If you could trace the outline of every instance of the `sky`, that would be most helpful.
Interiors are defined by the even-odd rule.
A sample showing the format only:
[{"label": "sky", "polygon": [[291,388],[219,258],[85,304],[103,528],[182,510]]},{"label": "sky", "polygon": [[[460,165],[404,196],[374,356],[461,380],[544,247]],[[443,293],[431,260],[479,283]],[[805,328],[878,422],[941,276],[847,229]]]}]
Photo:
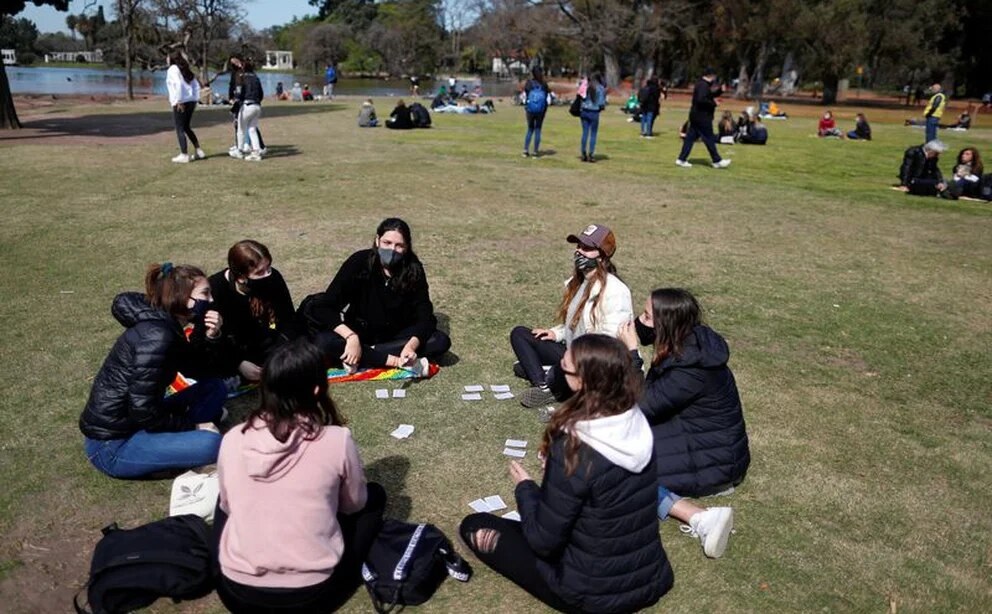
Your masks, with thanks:
[{"label": "sky", "polygon": [[[243,3],[248,23],[255,29],[259,30],[275,25],[280,25],[291,21],[294,16],[299,17],[309,14],[316,14],[316,8],[309,5],[308,0],[253,0]],[[68,33],[65,23],[66,16],[70,14],[78,14],[84,11],[88,14],[95,14],[99,5],[103,5],[105,14],[111,20],[114,14],[113,7],[115,3],[111,0],[70,0],[68,12],[59,12],[50,7],[37,7],[29,1],[25,9],[16,18],[24,17],[33,21],[40,32],[61,32]]]}]

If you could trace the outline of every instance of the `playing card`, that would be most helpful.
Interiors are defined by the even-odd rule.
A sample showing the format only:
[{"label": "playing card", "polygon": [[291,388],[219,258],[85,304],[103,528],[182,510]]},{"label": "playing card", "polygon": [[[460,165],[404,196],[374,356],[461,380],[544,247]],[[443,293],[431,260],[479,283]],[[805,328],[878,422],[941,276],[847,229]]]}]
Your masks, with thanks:
[{"label": "playing card", "polygon": [[505,503],[499,495],[495,495],[487,497],[483,499],[487,505],[489,505],[491,511],[496,511],[507,507]]},{"label": "playing card", "polygon": [[471,401],[482,400],[481,394],[477,393],[471,393],[467,394],[462,394],[461,396],[462,400]]},{"label": "playing card", "polygon": [[518,511],[511,511],[502,515],[501,517],[509,520],[516,521],[521,521],[521,517]]},{"label": "playing card", "polygon": [[510,385],[490,385],[490,391],[494,393],[501,393],[510,391]]},{"label": "playing card", "polygon": [[503,455],[520,458],[524,458],[527,451],[518,449],[506,447],[503,451]]},{"label": "playing card", "polygon": [[389,399],[389,391],[386,389],[375,389],[375,399]]},{"label": "playing card", "polygon": [[394,389],[392,392],[392,398],[405,398],[406,396],[406,392],[408,392],[404,389]]},{"label": "playing card", "polygon": [[482,499],[478,499],[473,501],[468,504],[473,510],[480,513],[484,512],[488,512],[492,511],[490,506]]},{"label": "playing card", "polygon": [[481,385],[465,385],[464,388],[465,392],[480,392],[484,391],[484,387]]},{"label": "playing card", "polygon": [[522,440],[508,439],[504,442],[506,447],[515,448],[527,448],[527,440]]},{"label": "playing card", "polygon": [[509,399],[514,397],[513,393],[509,392],[500,392],[493,395],[496,400],[504,400]]}]

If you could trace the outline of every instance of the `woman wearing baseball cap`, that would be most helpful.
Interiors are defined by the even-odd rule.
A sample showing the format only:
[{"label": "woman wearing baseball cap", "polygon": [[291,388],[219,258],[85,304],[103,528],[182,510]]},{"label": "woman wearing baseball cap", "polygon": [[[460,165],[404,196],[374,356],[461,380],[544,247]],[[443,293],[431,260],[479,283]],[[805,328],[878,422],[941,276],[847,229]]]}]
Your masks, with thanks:
[{"label": "woman wearing baseball cap", "polygon": [[600,224],[591,224],[579,233],[569,235],[566,240],[575,245],[573,259],[573,273],[566,283],[565,291],[557,313],[557,325],[548,329],[516,326],[510,334],[511,345],[518,361],[514,366],[515,374],[529,381],[532,386],[521,396],[521,404],[528,408],[538,407],[568,398],[571,394],[560,365],[567,348],[576,337],[588,333],[600,333],[616,337],[621,324],[631,320],[633,314],[630,289],[616,276],[616,267],[611,260],[617,249],[615,234],[607,227]]}]

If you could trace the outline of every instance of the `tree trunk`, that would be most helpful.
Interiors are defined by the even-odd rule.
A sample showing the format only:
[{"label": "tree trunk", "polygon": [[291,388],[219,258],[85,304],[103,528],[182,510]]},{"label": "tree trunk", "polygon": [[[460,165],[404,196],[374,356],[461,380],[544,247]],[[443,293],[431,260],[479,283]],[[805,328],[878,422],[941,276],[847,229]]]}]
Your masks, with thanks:
[{"label": "tree trunk", "polygon": [[603,53],[604,59],[606,84],[608,88],[616,88],[619,82],[619,77],[620,73],[618,59],[615,52],[612,48],[604,46]]},{"label": "tree trunk", "polygon": [[764,72],[767,59],[768,44],[763,42],[759,50],[758,57],[750,86],[751,97],[759,100],[763,98],[764,88]]},{"label": "tree trunk", "polygon": [[736,86],[735,97],[737,99],[747,99],[749,83],[749,79],[746,61],[741,61],[739,70],[737,88]]},{"label": "tree trunk", "polygon": [[0,130],[18,129],[22,126],[17,116],[9,83],[4,66],[0,62]]},{"label": "tree trunk", "polygon": [[836,104],[839,85],[839,77],[836,75],[823,75],[823,88],[821,100],[822,104],[827,105]]},{"label": "tree trunk", "polygon": [[125,63],[127,100],[134,101],[133,75],[132,73],[133,67],[133,9],[128,8],[130,0],[125,0],[119,3],[119,15],[123,16],[124,28],[124,47]]}]

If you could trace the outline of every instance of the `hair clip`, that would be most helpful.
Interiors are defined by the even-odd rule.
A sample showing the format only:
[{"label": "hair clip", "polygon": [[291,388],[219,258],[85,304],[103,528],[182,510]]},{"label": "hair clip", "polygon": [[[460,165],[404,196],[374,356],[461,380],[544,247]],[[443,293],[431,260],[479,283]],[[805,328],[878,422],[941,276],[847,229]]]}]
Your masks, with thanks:
[{"label": "hair clip", "polygon": [[173,271],[174,267],[171,262],[166,261],[161,264],[160,271],[160,275],[164,277],[169,275]]}]

